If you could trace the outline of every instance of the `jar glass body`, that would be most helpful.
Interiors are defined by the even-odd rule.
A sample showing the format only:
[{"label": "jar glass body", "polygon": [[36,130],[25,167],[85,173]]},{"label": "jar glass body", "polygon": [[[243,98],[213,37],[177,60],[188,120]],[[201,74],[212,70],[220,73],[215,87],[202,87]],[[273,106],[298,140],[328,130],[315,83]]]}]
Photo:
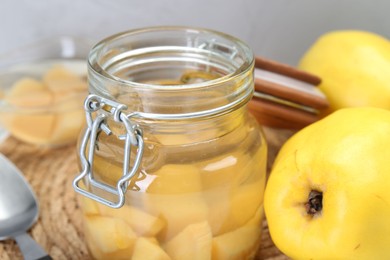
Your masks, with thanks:
[{"label": "jar glass body", "polygon": [[[126,187],[125,203],[122,207],[115,209],[81,196],[86,241],[91,254],[95,259],[127,259],[150,256],[154,259],[243,259],[253,257],[259,247],[263,214],[263,196],[266,179],[267,147],[260,126],[248,112],[246,104],[250,99],[253,91],[253,56],[248,47],[235,38],[213,31],[199,29],[175,27],[165,27],[132,31],[111,37],[101,42],[92,49],[89,60],[89,84],[91,93],[127,105],[123,113],[128,114],[132,123],[142,130],[143,154],[140,165]],[[123,175],[124,142],[122,137],[126,131],[122,123],[108,117],[105,123],[112,131],[109,135],[101,131],[96,137],[93,160],[90,164],[93,178],[114,188]],[[99,189],[85,181],[86,190],[115,201],[115,196]],[[130,159],[130,168],[134,166],[135,154],[140,147],[132,147]],[[95,113],[106,113],[104,109]]]}]

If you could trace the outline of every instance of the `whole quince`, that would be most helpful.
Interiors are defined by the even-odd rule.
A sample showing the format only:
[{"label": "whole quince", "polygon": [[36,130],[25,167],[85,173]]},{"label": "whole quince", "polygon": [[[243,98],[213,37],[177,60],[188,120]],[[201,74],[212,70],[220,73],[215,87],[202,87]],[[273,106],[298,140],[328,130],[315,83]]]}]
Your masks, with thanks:
[{"label": "whole quince", "polygon": [[339,110],[298,132],[283,145],[274,163],[266,188],[264,206],[271,237],[277,247],[288,256],[294,259],[388,259],[390,255],[390,117],[390,111],[378,108],[346,108]]},{"label": "whole quince", "polygon": [[324,115],[341,108],[350,107],[370,106],[390,109],[390,41],[380,35],[365,31],[347,30],[341,31],[333,31],[323,35],[309,48],[300,61],[298,67],[321,77],[322,81],[319,87],[327,97],[330,104],[330,109]]}]

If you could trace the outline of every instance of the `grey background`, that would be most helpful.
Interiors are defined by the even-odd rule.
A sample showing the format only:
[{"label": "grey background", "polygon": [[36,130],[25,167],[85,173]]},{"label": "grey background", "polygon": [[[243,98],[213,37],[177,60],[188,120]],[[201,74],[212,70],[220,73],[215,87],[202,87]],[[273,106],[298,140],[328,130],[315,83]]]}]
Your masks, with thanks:
[{"label": "grey background", "polygon": [[260,55],[290,64],[295,65],[303,53],[315,40],[318,36],[330,30],[343,29],[354,29],[367,30],[378,33],[390,38],[390,0],[252,0],[120,0],[0,0],[0,54],[22,45],[46,38],[65,35],[86,37],[96,41],[115,33],[126,30],[142,27],[160,25],[178,25],[204,27],[221,31],[239,37],[250,45],[256,55]]}]

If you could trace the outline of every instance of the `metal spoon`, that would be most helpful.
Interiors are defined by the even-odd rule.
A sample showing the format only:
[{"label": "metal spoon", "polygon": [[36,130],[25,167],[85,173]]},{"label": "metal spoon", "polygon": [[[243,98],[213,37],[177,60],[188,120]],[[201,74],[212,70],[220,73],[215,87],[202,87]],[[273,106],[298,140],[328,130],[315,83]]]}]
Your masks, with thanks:
[{"label": "metal spoon", "polygon": [[25,260],[37,260],[35,259],[47,260],[52,258],[27,234],[27,231],[36,221],[38,217],[38,204],[34,192],[26,181],[18,168],[4,156],[0,153],[0,240],[4,240],[8,238],[14,238],[19,246]]}]

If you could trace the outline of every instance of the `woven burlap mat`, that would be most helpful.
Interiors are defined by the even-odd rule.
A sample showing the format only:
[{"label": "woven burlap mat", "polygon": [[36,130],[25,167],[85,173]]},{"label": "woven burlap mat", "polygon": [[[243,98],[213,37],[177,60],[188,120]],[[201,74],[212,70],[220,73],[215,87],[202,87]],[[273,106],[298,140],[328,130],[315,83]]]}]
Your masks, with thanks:
[{"label": "woven burlap mat", "polygon": [[[90,259],[84,240],[84,236],[81,228],[81,214],[72,185],[72,181],[77,171],[77,153],[75,145],[53,149],[45,148],[40,148],[20,142],[11,137],[0,144],[0,152],[9,158],[23,173],[35,192],[39,201],[40,209],[40,215],[37,223],[33,226],[29,232],[34,239],[50,254],[53,259]],[[265,128],[264,129],[269,146],[269,165],[271,165],[278,150],[283,142],[291,135],[291,131]],[[283,260],[288,258],[280,253],[280,252],[274,245],[270,238],[266,222],[264,222],[264,230],[260,249],[256,259]],[[0,260],[17,260],[23,258],[17,246],[13,240],[7,240],[5,241],[0,241]]]}]

